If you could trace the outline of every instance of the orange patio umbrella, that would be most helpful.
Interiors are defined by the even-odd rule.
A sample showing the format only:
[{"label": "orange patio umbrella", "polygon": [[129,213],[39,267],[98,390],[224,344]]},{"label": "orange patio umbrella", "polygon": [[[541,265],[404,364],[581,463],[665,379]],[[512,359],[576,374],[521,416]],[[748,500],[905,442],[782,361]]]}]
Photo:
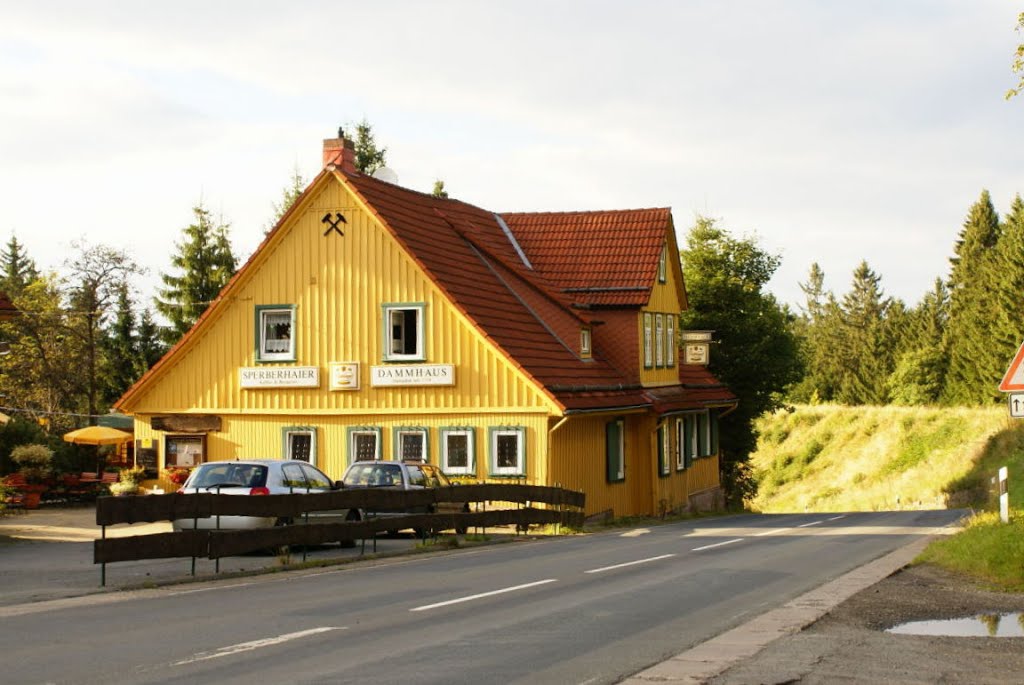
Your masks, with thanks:
[{"label": "orange patio umbrella", "polygon": [[63,439],[68,442],[76,444],[99,445],[108,445],[119,444],[133,440],[133,434],[112,428],[103,426],[87,426],[64,434]]}]

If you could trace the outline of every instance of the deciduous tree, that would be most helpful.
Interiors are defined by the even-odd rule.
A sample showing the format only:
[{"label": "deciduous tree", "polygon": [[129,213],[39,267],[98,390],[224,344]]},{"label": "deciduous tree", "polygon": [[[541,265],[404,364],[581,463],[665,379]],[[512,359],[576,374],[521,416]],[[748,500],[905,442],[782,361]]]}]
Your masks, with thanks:
[{"label": "deciduous tree", "polygon": [[91,246],[83,242],[73,244],[77,253],[66,262],[68,289],[68,331],[82,345],[82,363],[77,372],[84,380],[86,392],[87,412],[91,418],[98,413],[101,391],[101,381],[103,329],[114,310],[119,294],[132,277],[143,272],[127,252],[101,245]]},{"label": "deciduous tree", "polygon": [[735,239],[710,218],[698,217],[686,238],[686,247],[681,254],[690,308],[681,315],[681,328],[714,330],[717,343],[711,357],[710,370],[736,393],[740,400],[738,409],[722,418],[721,443],[728,494],[733,502],[739,502],[749,491],[752,483],[747,476],[747,461],[757,442],[753,419],[782,405],[782,391],[800,377],[801,368],[796,339],[790,326],[793,317],[764,288],[780,264],[780,257],[765,252],[753,238]]}]

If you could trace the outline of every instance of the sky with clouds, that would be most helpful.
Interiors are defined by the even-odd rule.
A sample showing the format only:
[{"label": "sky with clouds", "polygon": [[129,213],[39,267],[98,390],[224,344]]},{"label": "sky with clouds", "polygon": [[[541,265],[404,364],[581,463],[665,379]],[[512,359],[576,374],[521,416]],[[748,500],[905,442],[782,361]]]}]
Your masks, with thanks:
[{"label": "sky with clouds", "polygon": [[339,125],[367,118],[402,185],[427,192],[441,178],[452,196],[494,211],[556,211],[671,206],[681,238],[698,214],[715,217],[736,237],[752,236],[783,261],[769,288],[784,302],[797,304],[811,263],[821,264],[829,288],[841,295],[862,258],[881,276],[884,291],[914,305],[948,269],[948,259],[969,207],[986,188],[1001,213],[1024,188],[1021,148],[1024,96],[1005,102],[1013,50],[1024,38],[1013,30],[1022,5],[1012,0],[634,0],[629,3],[579,0],[333,2],[102,2],[0,0],[0,243],[14,234],[41,268],[59,270],[77,240],[127,249],[150,273],[136,284],[148,301],[198,200],[230,222],[235,253],[244,261],[257,246],[294,168],[309,180],[320,170],[322,139],[334,136]]}]

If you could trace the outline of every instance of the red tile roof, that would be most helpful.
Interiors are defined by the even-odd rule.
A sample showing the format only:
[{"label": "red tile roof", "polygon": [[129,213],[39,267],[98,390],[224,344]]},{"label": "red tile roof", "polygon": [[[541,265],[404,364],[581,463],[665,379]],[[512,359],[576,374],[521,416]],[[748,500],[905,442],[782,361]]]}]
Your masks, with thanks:
[{"label": "red tile roof", "polygon": [[[647,303],[656,275],[659,254],[672,223],[669,209],[501,215],[513,235],[507,234],[496,214],[454,199],[438,198],[335,167],[323,171],[310,185],[311,189],[332,173],[355,192],[456,306],[516,365],[568,411],[580,411],[652,406],[659,412],[736,402],[733,395],[700,367],[681,367],[682,385],[649,390],[635,384],[635,368],[622,372],[601,358],[582,359],[578,356],[579,328],[590,320],[588,314],[573,308],[573,304],[638,307]],[[173,357],[187,346],[259,259],[263,250],[301,202],[295,202],[189,332],[119,399],[115,406],[123,406],[172,364]]]},{"label": "red tile roof", "polygon": [[594,306],[642,306],[648,302],[656,274],[660,255],[666,239],[666,231],[671,225],[671,211],[667,208],[650,209],[553,213],[505,213],[501,215],[511,229],[536,270],[545,276],[563,293],[571,297],[573,301]]},{"label": "red tile roof", "polygon": [[[690,372],[690,389],[678,385],[674,396],[669,389],[651,391],[627,380],[631,376],[600,359],[581,359],[578,355],[578,331],[583,321],[571,305],[574,301],[636,307],[647,302],[657,274],[658,259],[671,223],[669,209],[501,215],[513,235],[508,235],[495,214],[457,200],[437,198],[362,175],[335,172],[350,185],[452,301],[494,343],[570,411],[660,405],[674,411],[681,401],[688,409],[735,401],[735,397],[707,372]],[[527,261],[516,250],[518,243]]]}]

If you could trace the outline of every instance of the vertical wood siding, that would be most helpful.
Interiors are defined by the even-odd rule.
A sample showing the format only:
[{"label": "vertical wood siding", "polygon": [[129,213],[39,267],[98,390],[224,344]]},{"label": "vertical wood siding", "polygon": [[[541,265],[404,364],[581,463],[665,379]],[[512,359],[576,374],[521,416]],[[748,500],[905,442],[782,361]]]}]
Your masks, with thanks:
[{"label": "vertical wood siding", "polygon": [[586,514],[591,515],[611,510],[615,517],[652,514],[651,487],[652,467],[650,461],[650,436],[645,426],[653,420],[643,415],[628,415],[621,417],[625,423],[625,481],[608,483],[606,465],[606,424],[619,417],[611,416],[589,417],[573,417],[554,432],[551,438],[551,484],[586,492]]},{"label": "vertical wood siding", "polygon": [[[508,480],[490,476],[490,452],[488,428],[518,426],[525,428],[526,477],[510,480],[527,484],[547,484],[547,415],[457,413],[444,415],[362,416],[312,416],[307,415],[259,416],[240,415],[223,417],[222,432],[207,434],[207,461],[238,459],[284,459],[284,428],[299,426],[315,428],[316,434],[316,465],[334,479],[340,479],[349,463],[348,428],[373,426],[381,429],[381,457],[386,460],[394,457],[394,429],[400,427],[426,427],[428,431],[428,462],[439,465],[441,459],[440,428],[457,426],[473,428],[475,447],[475,474],[456,478],[469,481]],[[136,417],[136,439],[157,441],[162,465],[165,452],[164,433],[151,430],[148,417]]]},{"label": "vertical wood siding", "polygon": [[[666,283],[655,282],[649,302],[638,315],[639,348],[641,353],[639,358],[641,382],[646,385],[671,384],[678,383],[678,372],[679,358],[678,349],[679,331],[678,316],[682,309],[683,304],[679,295],[681,289],[680,272],[673,268],[667,268]],[[669,367],[647,369],[643,368],[643,312],[660,313],[669,316],[675,317],[675,327],[676,349],[673,366]],[[652,340],[656,336],[652,330]],[[671,253],[669,259],[673,258]]]},{"label": "vertical wood siding", "polygon": [[[540,410],[549,407],[549,400],[517,372],[503,355],[495,351],[445,298],[377,221],[360,209],[341,183],[328,178],[317,195],[264,251],[203,334],[148,391],[125,408],[130,412],[278,413],[309,412],[330,414],[367,412],[379,407],[408,411],[448,411],[471,407],[482,412],[513,408]],[[382,303],[425,303],[425,362],[455,364],[455,386],[449,387],[370,388],[368,367],[381,363],[383,342]],[[294,363],[262,365],[255,361],[257,305],[295,305],[296,311],[295,341],[297,357]],[[240,389],[239,368],[251,366],[319,366],[322,387],[314,389]],[[361,390],[334,392],[328,390],[328,363],[336,360],[361,362]],[[325,237],[321,217],[328,212],[341,212],[346,218],[343,237],[332,231]]]}]

